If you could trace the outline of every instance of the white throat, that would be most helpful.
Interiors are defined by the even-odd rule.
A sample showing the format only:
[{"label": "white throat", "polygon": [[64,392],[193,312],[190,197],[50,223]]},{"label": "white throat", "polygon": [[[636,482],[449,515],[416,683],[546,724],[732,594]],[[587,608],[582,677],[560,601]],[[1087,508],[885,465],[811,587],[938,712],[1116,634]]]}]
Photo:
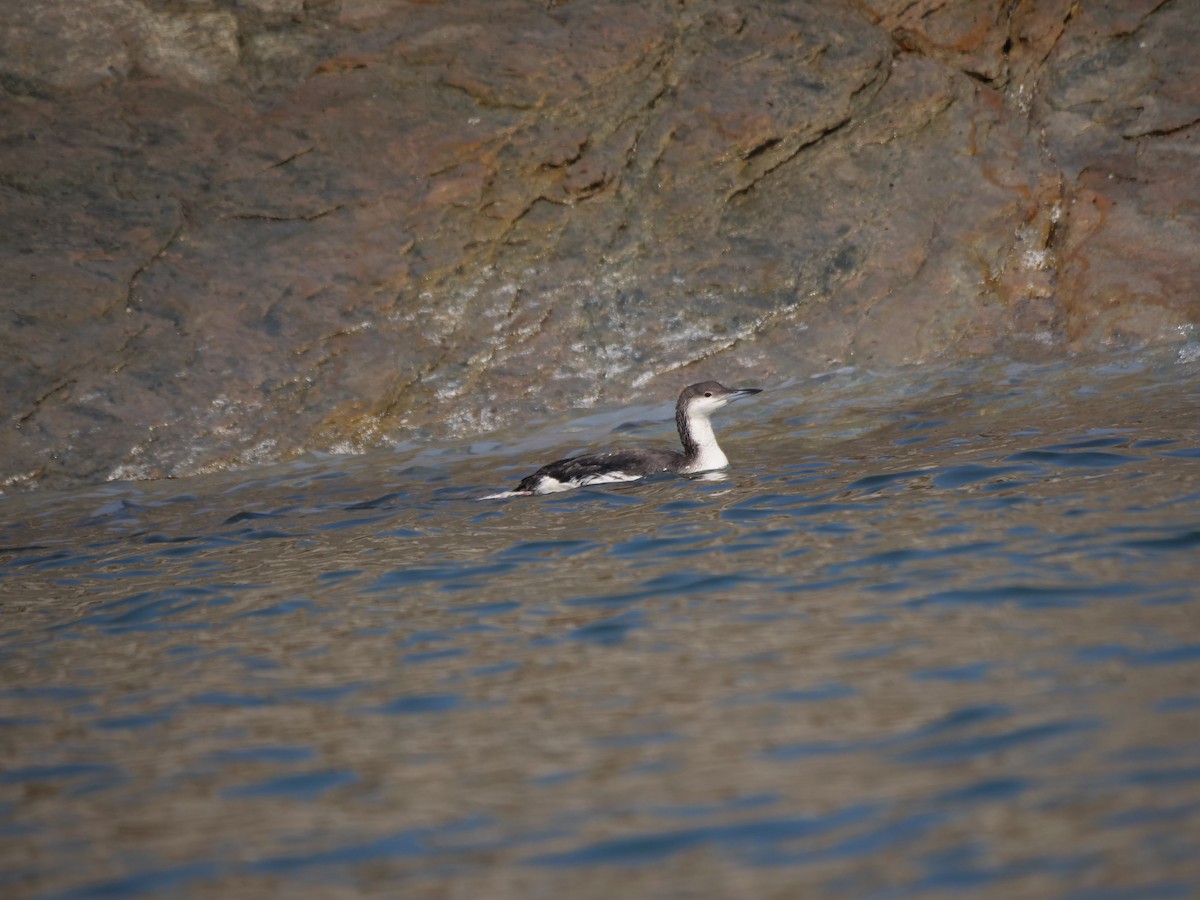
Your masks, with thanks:
[{"label": "white throat", "polygon": [[709,418],[701,415],[694,415],[687,418],[687,430],[698,452],[696,459],[685,470],[691,473],[720,469],[728,466],[728,459],[719,446]]}]

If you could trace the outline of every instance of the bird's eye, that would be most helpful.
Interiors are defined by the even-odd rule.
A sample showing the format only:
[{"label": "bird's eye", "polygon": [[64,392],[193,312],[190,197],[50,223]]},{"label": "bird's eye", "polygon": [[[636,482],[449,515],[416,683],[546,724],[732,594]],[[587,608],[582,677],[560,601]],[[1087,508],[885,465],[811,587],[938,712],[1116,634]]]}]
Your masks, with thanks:
[{"label": "bird's eye", "polygon": [[710,392],[705,392],[704,396],[707,398],[711,398],[712,397],[712,393]]}]

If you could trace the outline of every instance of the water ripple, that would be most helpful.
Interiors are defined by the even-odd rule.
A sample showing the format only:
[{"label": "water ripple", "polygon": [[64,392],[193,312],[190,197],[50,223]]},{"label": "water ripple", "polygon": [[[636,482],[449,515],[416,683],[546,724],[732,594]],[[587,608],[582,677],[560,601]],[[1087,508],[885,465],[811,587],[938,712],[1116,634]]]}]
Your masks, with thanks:
[{"label": "water ripple", "polygon": [[[776,385],[720,425],[733,466],[719,482],[672,477],[493,504],[476,502],[563,437],[554,429],[455,446],[425,442],[348,457],[316,457],[187,484],[144,482],[0,497],[0,672],[5,765],[0,775],[0,829],[14,863],[0,877],[0,891],[51,897],[341,892],[368,884],[395,895],[568,896],[593,876],[649,893],[883,897],[938,895],[1173,896],[1196,893],[1194,840],[1200,816],[1200,693],[1197,689],[1200,514],[1195,370],[1138,361],[1140,366],[983,362],[955,370],[932,363],[882,376],[860,369]],[[631,437],[671,440],[670,408]],[[612,438],[623,417],[569,440]]]},{"label": "water ripple", "polygon": [[731,849],[752,848],[759,854],[782,843],[817,838],[829,832],[859,824],[870,819],[877,810],[869,806],[848,807],[823,816],[769,818],[729,824],[643,833],[596,842],[573,850],[534,856],[527,860],[528,864],[540,866],[571,867],[598,865],[627,865],[660,862],[682,853],[710,844]]}]

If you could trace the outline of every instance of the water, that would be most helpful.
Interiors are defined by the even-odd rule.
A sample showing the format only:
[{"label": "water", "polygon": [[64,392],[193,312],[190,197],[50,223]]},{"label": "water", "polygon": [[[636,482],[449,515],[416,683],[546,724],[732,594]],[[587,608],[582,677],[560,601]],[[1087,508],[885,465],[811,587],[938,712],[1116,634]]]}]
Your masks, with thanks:
[{"label": "water", "polygon": [[3,497],[0,536],[0,889],[6,897],[686,897],[1191,897],[1200,892],[1200,562],[1200,362],[1131,356],[1039,366],[996,362],[884,376],[849,371],[786,383],[721,413],[716,424],[735,467],[726,480],[659,479],[538,498],[477,502],[548,459],[592,444],[670,440],[669,407],[590,415],[492,439],[172,481]]}]

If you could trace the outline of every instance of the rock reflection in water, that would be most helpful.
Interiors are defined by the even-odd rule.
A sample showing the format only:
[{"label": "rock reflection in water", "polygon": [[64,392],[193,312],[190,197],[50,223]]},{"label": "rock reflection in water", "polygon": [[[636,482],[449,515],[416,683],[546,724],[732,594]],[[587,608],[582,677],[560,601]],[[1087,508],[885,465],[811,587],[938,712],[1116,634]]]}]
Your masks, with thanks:
[{"label": "rock reflection in water", "polygon": [[1129,360],[1089,366],[983,366],[883,380],[853,373],[776,388],[758,411],[725,429],[736,468],[721,482],[670,478],[483,505],[472,500],[528,461],[443,447],[404,458],[334,458],[221,477],[4,498],[0,576],[6,629],[0,639],[4,893],[14,896],[265,895],[490,896],[902,896],[965,891],[996,896],[1062,896],[1110,888],[1131,896],[1192,896],[1200,887],[1192,839],[1200,822],[1200,563],[1200,434],[1195,366]]}]

